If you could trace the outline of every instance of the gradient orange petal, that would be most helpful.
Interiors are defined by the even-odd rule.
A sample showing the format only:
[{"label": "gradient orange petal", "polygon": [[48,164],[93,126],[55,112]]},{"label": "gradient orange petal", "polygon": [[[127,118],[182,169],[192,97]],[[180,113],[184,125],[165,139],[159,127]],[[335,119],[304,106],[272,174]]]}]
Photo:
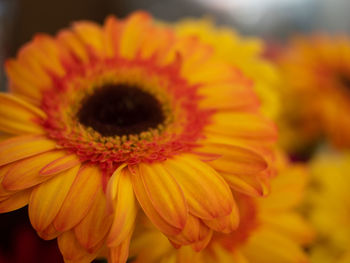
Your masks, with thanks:
[{"label": "gradient orange petal", "polygon": [[152,164],[150,165],[141,163],[139,166],[140,173],[135,176],[139,176],[143,183],[149,198],[153,206],[162,217],[170,224],[177,228],[181,229],[185,227],[188,211],[187,204],[183,193],[180,187],[176,181],[169,172],[165,169],[163,165],[158,163]]},{"label": "gradient orange petal", "polygon": [[90,209],[96,197],[97,192],[102,186],[102,182],[101,173],[99,169],[95,166],[84,165],[80,169],[71,187],[69,192],[64,201],[61,208],[53,222],[55,228],[59,231],[65,231],[70,229],[76,225],[86,216]]},{"label": "gradient orange petal", "polygon": [[79,170],[79,166],[70,169],[39,185],[33,189],[30,199],[28,209],[29,216],[32,226],[39,232],[44,231],[52,222],[58,213],[72,185]]},{"label": "gradient orange petal", "polygon": [[[131,176],[132,180],[133,188],[138,201],[140,204],[142,208],[145,213],[153,223],[155,225],[165,234],[168,235],[176,235],[180,233],[182,229],[173,226],[163,219],[153,206],[153,205],[149,197],[142,181],[139,175],[132,174],[134,175]],[[136,173],[140,172],[136,170]]]},{"label": "gradient orange petal", "polygon": [[15,193],[7,197],[7,199],[0,201],[0,213],[4,213],[19,209],[19,208],[23,207],[28,204],[31,191],[31,189],[28,189],[28,190]]},{"label": "gradient orange petal", "polygon": [[108,202],[112,208],[113,214],[112,225],[107,238],[107,245],[113,247],[118,246],[133,232],[134,224],[137,212],[137,208],[131,180],[131,175],[127,168],[123,166],[117,169],[113,174],[108,184],[107,189],[107,196]]},{"label": "gradient orange petal", "polygon": [[5,175],[2,182],[3,187],[8,190],[20,190],[34,186],[47,180],[51,177],[48,176],[44,177],[39,174],[39,171],[48,163],[49,163],[67,154],[63,151],[51,151],[49,152],[43,153],[20,161],[16,162],[8,171]]},{"label": "gradient orange petal", "polygon": [[126,239],[118,246],[109,248],[108,262],[111,263],[123,263],[127,262],[129,253],[129,247],[131,236],[131,234],[130,234],[127,239]]},{"label": "gradient orange petal", "polygon": [[0,126],[0,130],[7,133],[12,134],[24,134],[26,133],[41,134],[45,133],[43,129],[38,123],[41,118],[45,118],[46,114],[39,109],[35,107],[29,103],[19,98],[19,97],[4,93],[0,93],[0,105],[1,103],[0,112],[0,117],[1,121]]},{"label": "gradient orange petal", "polygon": [[38,154],[52,150],[56,148],[56,143],[53,141],[48,139],[44,136],[36,135],[24,135],[22,136],[18,136],[10,138],[1,142],[0,143],[0,166],[16,161]]},{"label": "gradient orange petal", "polygon": [[83,247],[90,253],[96,252],[97,245],[104,239],[111,225],[112,220],[111,216],[107,214],[106,205],[106,198],[101,187],[96,194],[97,195],[91,208],[88,213],[78,225],[74,229],[74,231],[76,238]]},{"label": "gradient orange petal", "polygon": [[40,175],[45,176],[49,176],[54,175],[60,173],[80,164],[80,161],[78,157],[74,154],[66,154],[60,158],[48,164],[39,171]]},{"label": "gradient orange petal", "polygon": [[213,219],[219,217],[225,216],[231,213],[234,202],[230,189],[222,177],[211,167],[199,160],[189,155],[179,155],[164,162],[164,166],[168,171],[176,180],[180,186],[184,194],[188,204],[190,213],[204,219]]}]

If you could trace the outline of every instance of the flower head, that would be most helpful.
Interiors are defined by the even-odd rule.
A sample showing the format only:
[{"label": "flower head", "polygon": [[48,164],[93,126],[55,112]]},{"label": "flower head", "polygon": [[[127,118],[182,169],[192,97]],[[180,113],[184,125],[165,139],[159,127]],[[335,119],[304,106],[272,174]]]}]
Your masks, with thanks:
[{"label": "flower head", "polygon": [[326,136],[333,145],[343,148],[350,146],[350,80],[350,66],[349,62],[350,40],[346,37],[333,37],[319,35],[307,38],[298,38],[284,51],[278,61],[281,67],[284,77],[286,93],[285,100],[287,105],[283,123],[282,138],[285,130],[292,130],[294,135],[287,131],[288,135],[286,139],[286,144],[302,145],[307,143],[311,144],[320,138],[320,136]]},{"label": "flower head", "polygon": [[236,198],[241,218],[241,222],[238,228],[230,233],[215,233],[207,248],[198,253],[193,252],[189,247],[183,247],[177,250],[170,246],[162,235],[151,227],[147,225],[137,231],[131,245],[131,253],[134,257],[135,263],[142,262],[146,263],[161,262],[188,262],[203,263],[226,262],[276,263],[309,262],[306,254],[302,249],[301,245],[305,245],[312,240],[314,233],[310,226],[296,209],[303,201],[306,183],[308,178],[305,167],[298,164],[293,165],[285,163],[281,163],[278,176],[273,179],[271,195],[263,199],[258,199],[238,194]]},{"label": "flower head", "polygon": [[28,204],[31,223],[42,238],[49,239],[58,237],[58,244],[66,262],[89,261],[107,250],[110,262],[125,261],[138,207],[137,201],[150,220],[177,246],[192,244],[197,251],[203,249],[210,240],[213,230],[227,232],[233,231],[238,225],[238,211],[230,187],[234,190],[248,195],[261,196],[268,192],[268,182],[272,174],[271,161],[273,157],[271,147],[276,138],[275,127],[259,113],[259,103],[252,89],[252,82],[239,69],[213,56],[215,48],[192,36],[179,36],[172,28],[154,23],[148,13],[136,12],[123,21],[110,16],[102,27],[90,22],[75,23],[71,29],[62,31],[54,38],[44,35],[38,35],[20,51],[18,57],[7,61],[6,68],[10,83],[10,93],[1,94],[0,129],[14,136],[0,143],[0,212],[10,211]]},{"label": "flower head", "polygon": [[313,159],[310,165],[312,179],[308,196],[306,200],[309,207],[310,220],[318,234],[317,238],[311,248],[311,252],[312,262],[348,262],[350,256],[350,252],[349,248],[350,244],[350,208],[348,191],[350,184],[350,180],[348,176],[348,172],[350,168],[350,154],[347,152],[343,154],[335,153],[324,153],[320,154]]}]

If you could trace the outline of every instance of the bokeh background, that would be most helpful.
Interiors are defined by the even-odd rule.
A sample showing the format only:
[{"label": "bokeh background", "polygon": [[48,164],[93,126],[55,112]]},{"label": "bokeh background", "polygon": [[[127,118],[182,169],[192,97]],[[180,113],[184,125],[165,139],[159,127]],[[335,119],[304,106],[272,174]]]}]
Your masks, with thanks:
[{"label": "bokeh background", "polygon": [[[218,24],[230,25],[243,35],[255,35],[261,37],[270,43],[279,43],[296,34],[302,34],[310,32],[349,33],[350,29],[350,0],[344,0],[49,0],[0,0],[0,64],[3,65],[6,58],[15,56],[20,46],[29,41],[34,34],[38,32],[53,34],[77,20],[92,20],[102,23],[105,17],[110,14],[114,14],[119,17],[124,17],[129,13],[135,10],[142,9],[148,11],[157,18],[168,21],[174,21],[186,17],[198,17],[209,16]],[[16,212],[0,215],[0,263],[18,263],[63,262],[58,252],[55,242],[47,242],[41,241],[30,227],[25,208]],[[6,78],[1,65],[0,70],[0,90],[6,90]],[[21,256],[26,255],[25,259]]]}]

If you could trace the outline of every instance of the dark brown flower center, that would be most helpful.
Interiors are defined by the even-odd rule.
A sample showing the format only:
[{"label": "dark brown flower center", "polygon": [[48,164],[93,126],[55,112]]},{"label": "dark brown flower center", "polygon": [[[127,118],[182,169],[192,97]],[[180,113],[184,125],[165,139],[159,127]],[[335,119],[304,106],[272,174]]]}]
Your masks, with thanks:
[{"label": "dark brown flower center", "polygon": [[81,124],[92,128],[104,136],[118,136],[136,134],[146,131],[152,128],[157,128],[158,125],[164,123],[165,117],[160,102],[152,95],[144,91],[137,87],[123,84],[111,84],[99,88],[90,96],[84,99],[77,116]]}]

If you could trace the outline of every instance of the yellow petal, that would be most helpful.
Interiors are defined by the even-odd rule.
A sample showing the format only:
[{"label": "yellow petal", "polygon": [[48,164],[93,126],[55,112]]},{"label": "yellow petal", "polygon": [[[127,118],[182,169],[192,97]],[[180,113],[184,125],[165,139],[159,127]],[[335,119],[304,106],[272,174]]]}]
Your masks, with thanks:
[{"label": "yellow petal", "polygon": [[97,253],[93,254],[89,254],[84,248],[80,246],[79,242],[76,239],[73,232],[71,231],[66,231],[57,238],[58,245],[61,252],[64,258],[65,262],[71,261],[74,262],[81,262],[80,260],[84,260],[82,262],[86,262],[86,263],[90,262],[96,257]]},{"label": "yellow petal", "polygon": [[29,198],[31,191],[31,189],[27,189],[29,190],[21,191],[12,195],[8,196],[8,198],[0,202],[0,213],[4,213],[19,209],[20,208],[28,204]]},{"label": "yellow petal", "polygon": [[10,94],[0,93],[0,120],[1,118],[0,130],[12,134],[22,134],[29,133],[38,134],[42,134],[45,132],[39,124],[41,118],[45,118],[45,113],[23,100],[16,96]]},{"label": "yellow petal", "polygon": [[43,232],[50,224],[56,216],[62,205],[79,170],[79,165],[58,175],[34,188],[30,198],[28,211],[30,220],[33,227],[39,232]]},{"label": "yellow petal", "polygon": [[184,195],[181,189],[176,181],[168,171],[164,168],[162,164],[155,163],[151,165],[145,164],[139,164],[139,176],[140,176],[150,200],[154,207],[161,216],[170,224],[176,227],[181,229],[185,226],[188,212],[187,204],[185,200]]},{"label": "yellow petal", "polygon": [[16,161],[38,154],[52,150],[56,148],[56,144],[54,141],[50,140],[43,136],[37,135],[24,135],[22,136],[17,136],[0,142],[0,166]]},{"label": "yellow petal", "polygon": [[210,229],[206,234],[205,238],[191,245],[191,247],[192,247],[194,251],[199,252],[206,248],[210,241],[212,237],[213,233],[214,232]]},{"label": "yellow petal", "polygon": [[81,41],[87,47],[92,48],[92,51],[95,52],[95,55],[102,56],[104,56],[105,52],[104,49],[104,45],[105,41],[102,33],[102,29],[98,24],[91,22],[85,21],[83,22],[78,22],[73,25],[73,27],[74,31]]},{"label": "yellow petal", "polygon": [[[175,235],[180,233],[181,229],[173,226],[163,219],[155,209],[149,198],[143,183],[140,177],[140,175],[136,174],[131,175],[133,187],[136,196],[143,210],[148,217],[152,222],[154,224],[165,234],[168,235]],[[139,173],[138,169],[135,169],[137,174],[138,173]]]},{"label": "yellow petal", "polygon": [[189,206],[190,212],[194,215],[204,219],[212,219],[225,216],[231,213],[234,202],[230,189],[222,177],[212,168],[201,161],[189,155],[179,155],[164,162],[164,166],[172,176],[176,179],[182,190]]},{"label": "yellow petal", "polygon": [[230,214],[226,216],[218,218],[211,220],[203,220],[204,223],[209,227],[217,232],[230,233],[236,229],[238,229],[237,228],[239,224],[239,213],[237,205],[235,204]]},{"label": "yellow petal", "polygon": [[81,59],[79,60],[85,63],[89,61],[89,57],[83,43],[80,40],[77,35],[76,36],[73,32],[66,30],[59,32],[57,38],[60,44],[61,44],[76,58]]},{"label": "yellow petal", "polygon": [[[108,184],[107,188],[108,198],[110,199],[111,205],[113,208],[113,222],[109,234],[107,238],[107,245],[111,247],[119,246],[132,232],[134,227],[134,223],[137,212],[137,208],[134,195],[133,188],[131,181],[131,175],[127,168],[119,167],[113,174]],[[111,190],[112,187],[116,190]]]},{"label": "yellow petal", "polygon": [[97,194],[97,196],[91,208],[88,213],[78,225],[74,228],[74,232],[76,237],[79,242],[88,252],[93,253],[97,245],[105,236],[111,225],[111,216],[107,214],[106,207],[106,199],[102,188],[99,188]]},{"label": "yellow petal", "polygon": [[149,14],[145,12],[137,12],[133,14],[126,20],[125,25],[120,42],[120,54],[126,58],[131,59],[135,56],[139,49],[147,33],[149,33],[146,27],[150,24],[151,18]]},{"label": "yellow petal", "polygon": [[104,29],[104,36],[106,40],[106,53],[108,57],[112,57],[120,55],[119,54],[120,45],[121,37],[124,27],[124,23],[119,22],[114,16],[108,16],[105,22]]},{"label": "yellow petal", "polygon": [[268,164],[261,155],[253,151],[239,146],[223,144],[219,143],[207,143],[197,150],[198,152],[207,153],[218,153],[222,156],[215,160],[208,162],[208,164],[218,171],[232,174],[243,175],[251,175],[256,174],[268,168]]},{"label": "yellow petal", "polygon": [[86,216],[90,209],[96,197],[97,191],[102,187],[102,183],[101,172],[97,167],[93,166],[86,165],[81,167],[63,203],[61,208],[53,222],[54,225],[57,230],[62,232],[70,229],[76,225]]},{"label": "yellow petal", "polygon": [[129,251],[129,247],[131,236],[131,234],[130,234],[127,239],[126,239],[118,246],[109,248],[108,262],[111,263],[125,263],[128,259]]},{"label": "yellow petal", "polygon": [[4,177],[2,183],[3,187],[8,190],[20,190],[31,187],[45,181],[51,177],[45,177],[40,175],[39,172],[46,164],[51,162],[65,155],[66,153],[62,151],[51,151],[44,153],[16,162],[11,168]]},{"label": "yellow petal", "polygon": [[38,232],[40,231],[37,232],[40,237],[45,240],[51,240],[57,238],[61,233],[54,228],[53,224],[50,224],[47,228],[42,231]]},{"label": "yellow petal", "polygon": [[40,170],[40,175],[44,176],[48,176],[60,173],[80,164],[80,161],[78,157],[74,154],[66,154],[60,158],[48,164]]},{"label": "yellow petal", "polygon": [[273,123],[262,116],[257,114],[245,113],[222,112],[213,115],[212,119],[212,123],[206,127],[206,131],[208,131],[217,134],[227,135],[232,137],[241,138],[260,140],[265,140],[275,141],[277,138],[277,129]]}]

